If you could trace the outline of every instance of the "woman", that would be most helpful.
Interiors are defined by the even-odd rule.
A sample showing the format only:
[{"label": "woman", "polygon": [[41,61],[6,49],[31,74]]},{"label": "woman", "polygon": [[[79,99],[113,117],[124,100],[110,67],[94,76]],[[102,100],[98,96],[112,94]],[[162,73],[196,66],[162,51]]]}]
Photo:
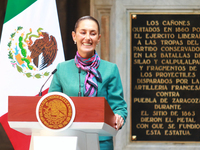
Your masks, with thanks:
[{"label": "woman", "polygon": [[[55,73],[50,86],[49,92],[57,91],[62,92],[69,96],[78,96],[79,90],[79,84],[81,85],[81,96],[96,97],[105,97],[114,113],[115,113],[116,125],[115,127],[118,131],[123,125],[127,116],[127,105],[123,98],[123,91],[120,77],[118,69],[116,65],[107,61],[101,60],[95,50],[96,46],[99,42],[101,37],[99,24],[97,20],[90,16],[82,17],[76,22],[74,30],[72,33],[72,37],[74,41],[77,46],[77,51],[75,59],[69,60],[58,64],[57,68],[57,72]],[[101,150],[113,150],[113,144],[112,137],[104,137],[100,136],[99,138]],[[79,83],[79,76],[80,74],[80,79],[81,83]]]}]

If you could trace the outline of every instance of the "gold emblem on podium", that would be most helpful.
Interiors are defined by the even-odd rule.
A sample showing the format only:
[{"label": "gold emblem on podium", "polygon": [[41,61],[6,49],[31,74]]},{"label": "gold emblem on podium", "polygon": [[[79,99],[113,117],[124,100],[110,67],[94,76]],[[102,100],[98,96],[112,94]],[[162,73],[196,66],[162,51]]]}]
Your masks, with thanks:
[{"label": "gold emblem on podium", "polygon": [[45,126],[50,129],[61,129],[65,127],[69,124],[73,117],[73,110],[71,102],[65,97],[59,94],[60,95],[53,94],[50,95],[44,98],[38,106],[38,114],[40,122]]}]

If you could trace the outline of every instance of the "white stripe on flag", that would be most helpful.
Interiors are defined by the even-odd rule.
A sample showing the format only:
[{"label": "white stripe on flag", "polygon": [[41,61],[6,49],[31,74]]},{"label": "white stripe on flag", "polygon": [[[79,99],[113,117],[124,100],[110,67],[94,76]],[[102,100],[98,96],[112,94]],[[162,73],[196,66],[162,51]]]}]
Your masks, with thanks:
[{"label": "white stripe on flag", "polygon": [[[32,96],[37,95],[42,85],[48,77],[43,75],[46,72],[52,72],[56,67],[58,63],[64,61],[64,56],[62,43],[61,36],[58,19],[56,5],[55,0],[38,0],[29,7],[15,17],[10,20],[3,25],[3,29],[2,33],[0,49],[0,62],[1,68],[0,77],[0,116],[8,112],[8,95],[16,96],[20,95],[21,96]],[[37,31],[38,28],[43,28],[42,32],[46,32],[50,35],[54,36],[57,42],[57,49],[58,47],[57,55],[55,59],[51,65],[41,70],[35,69],[39,71],[28,70],[29,68],[23,69],[23,74],[18,71],[15,63],[11,64],[11,59],[8,59],[9,51],[11,51],[13,55],[16,53],[15,44],[19,39],[22,33],[24,34],[23,39],[24,39],[26,34],[30,32],[30,27],[32,30],[32,34],[38,34]],[[11,46],[12,50],[8,50],[9,49],[8,45],[9,41],[13,41]],[[32,76],[37,74],[42,75],[40,79]],[[19,27],[23,27],[23,29],[18,32],[14,31]],[[43,89],[49,88],[50,82],[49,81]],[[27,77],[25,74],[30,71],[31,77]],[[13,39],[10,38],[12,33],[16,32]],[[28,51],[28,45],[25,46],[30,56],[30,51]],[[31,39],[40,39],[34,37]],[[20,50],[19,45],[17,50]],[[23,42],[25,44],[27,43]]]}]

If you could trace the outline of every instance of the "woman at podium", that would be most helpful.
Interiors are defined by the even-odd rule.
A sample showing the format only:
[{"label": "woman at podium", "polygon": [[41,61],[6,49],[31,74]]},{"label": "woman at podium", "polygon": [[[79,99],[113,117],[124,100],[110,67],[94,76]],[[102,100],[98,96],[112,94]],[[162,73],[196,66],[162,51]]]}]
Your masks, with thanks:
[{"label": "woman at podium", "polygon": [[[116,122],[115,127],[118,131],[122,127],[125,122],[127,115],[127,105],[123,97],[123,90],[119,72],[116,64],[101,59],[95,50],[97,45],[100,41],[101,36],[100,31],[100,27],[98,21],[94,18],[90,16],[85,16],[78,19],[75,25],[74,31],[72,33],[72,37],[74,42],[77,46],[77,51],[74,59],[69,60],[58,64],[57,68],[57,72],[55,73],[50,86],[49,92],[56,92],[54,91],[62,92],[69,96],[73,96],[98,97],[105,97],[114,113]],[[105,137],[99,136],[100,150],[113,150],[113,141],[112,137]]]}]

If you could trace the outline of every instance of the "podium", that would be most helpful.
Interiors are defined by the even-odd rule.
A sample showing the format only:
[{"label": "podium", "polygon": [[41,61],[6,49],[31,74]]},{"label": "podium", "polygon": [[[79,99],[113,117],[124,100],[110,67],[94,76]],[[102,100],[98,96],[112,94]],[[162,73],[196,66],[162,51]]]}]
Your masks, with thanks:
[{"label": "podium", "polygon": [[[59,132],[55,132],[48,130],[41,126],[37,119],[36,114],[36,109],[38,102],[41,98],[41,96],[8,96],[8,122],[10,127],[22,133],[27,135],[31,135],[31,139],[30,150],[37,150],[38,142],[39,142],[40,147],[45,146],[46,148],[49,144],[52,147],[58,144],[60,145],[59,141],[62,141],[62,138],[66,138],[63,140],[66,141],[63,146],[63,148],[65,144],[65,149],[84,150],[99,150],[99,145],[98,136],[116,136],[117,132],[114,127],[115,119],[114,114],[108,103],[104,97],[70,97],[74,104],[76,110],[76,114],[73,122],[70,127],[65,130]],[[45,139],[47,139],[47,145],[43,145],[41,142],[43,138],[45,144]],[[72,146],[74,141],[75,147],[71,149],[70,143]],[[50,142],[52,138],[54,142]]]}]

